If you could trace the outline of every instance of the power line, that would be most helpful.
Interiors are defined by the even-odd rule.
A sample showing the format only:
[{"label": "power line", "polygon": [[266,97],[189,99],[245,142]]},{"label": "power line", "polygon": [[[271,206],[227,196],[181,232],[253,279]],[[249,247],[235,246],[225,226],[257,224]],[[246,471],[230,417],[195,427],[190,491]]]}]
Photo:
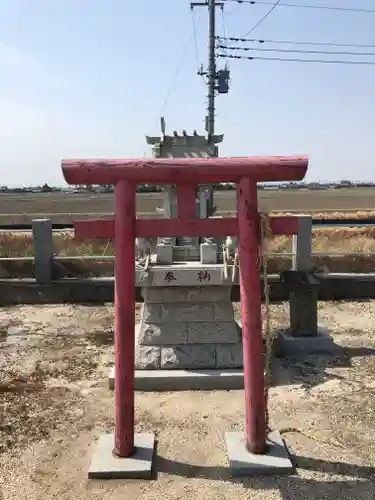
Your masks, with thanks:
[{"label": "power line", "polygon": [[241,4],[237,4],[239,5],[235,7],[231,10],[227,12],[224,12],[225,15],[229,16],[233,14],[239,10],[241,6]]},{"label": "power line", "polygon": [[375,44],[342,43],[326,42],[299,41],[293,40],[290,41],[286,40],[262,39],[243,38],[233,37],[222,37],[218,36],[215,38],[219,41],[242,42],[254,43],[265,44],[278,44],[301,45],[306,45],[327,46],[342,47],[365,48],[375,48]]},{"label": "power line", "polygon": [[173,77],[172,78],[171,83],[169,87],[163,104],[160,110],[158,118],[156,124],[154,128],[155,129],[159,121],[159,119],[168,103],[174,89],[175,83],[179,74],[180,73],[190,48],[193,35],[192,35],[189,40],[188,44],[186,45],[181,59],[179,65],[178,65]]},{"label": "power line", "polygon": [[[178,77],[182,69],[184,63],[189,52],[194,36],[194,29],[185,46],[179,63],[173,76],[164,101],[159,113],[158,117],[152,131],[153,132],[156,128],[159,122],[160,117],[163,113],[163,112],[167,105],[174,89],[175,84]],[[147,151],[145,151],[143,156],[147,155]],[[200,19],[198,16],[197,23],[198,23]]]},{"label": "power line", "polygon": [[225,56],[218,53],[217,57],[225,57],[233,59],[258,60],[270,61],[287,62],[311,63],[324,64],[333,64],[340,65],[338,64],[347,65],[365,65],[370,66],[375,65],[375,61],[364,61],[342,60],[314,59],[287,58],[272,57],[254,56],[241,56],[233,55],[229,54]]},{"label": "power line", "polygon": [[[226,29],[225,18],[225,14],[223,9],[221,9],[221,12],[222,26],[224,38],[226,38]],[[225,50],[224,48],[224,53],[226,53]]]},{"label": "power line", "polygon": [[375,56],[375,52],[365,52],[343,51],[335,51],[313,50],[289,49],[265,48],[261,48],[243,47],[222,45],[218,45],[217,48],[223,50],[225,50],[226,54],[228,50],[237,51],[246,51],[269,52],[291,53],[310,54],[332,55],[349,56]]},{"label": "power line", "polygon": [[194,45],[196,62],[197,66],[197,71],[199,71],[199,67],[200,65],[198,48],[197,39],[197,35],[195,17],[194,10],[195,9],[191,8],[191,16],[193,33]]},{"label": "power line", "polygon": [[[375,10],[373,9],[350,7],[337,7],[325,5],[301,4],[293,4],[282,2],[280,1],[277,5],[284,7],[289,7],[313,9],[323,10],[342,11],[350,12],[367,13],[375,13]],[[255,4],[262,5],[274,5],[273,2],[260,0],[261,1],[245,0],[223,0],[226,2],[255,5]]]},{"label": "power line", "polygon": [[[264,22],[267,18],[279,4],[280,4],[281,0],[276,0],[278,1],[271,4],[272,6],[264,16],[243,36],[246,37],[254,31],[258,26]],[[235,0],[238,1],[239,3],[243,3],[239,0]]]}]

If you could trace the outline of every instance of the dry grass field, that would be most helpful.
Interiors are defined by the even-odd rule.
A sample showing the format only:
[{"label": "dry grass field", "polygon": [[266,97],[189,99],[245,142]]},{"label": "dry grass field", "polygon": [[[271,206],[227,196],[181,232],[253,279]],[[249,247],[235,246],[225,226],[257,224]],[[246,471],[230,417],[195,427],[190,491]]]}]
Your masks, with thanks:
[{"label": "dry grass field", "polygon": [[[271,426],[280,429],[292,427],[301,432],[283,434],[297,471],[291,476],[230,479],[223,440],[225,431],[242,430],[244,426],[244,391],[136,393],[136,432],[154,431],[158,441],[154,465],[154,478],[150,481],[87,481],[87,471],[94,443],[100,434],[113,431],[113,393],[108,390],[108,371],[113,362],[113,304],[99,307],[64,305],[2,307],[0,311],[0,500],[118,500],[122,499],[147,500],[369,500],[375,499],[375,408],[372,403],[375,389],[375,340],[373,329],[375,318],[375,301],[319,304],[319,323],[331,331],[340,349],[335,357],[316,356],[288,359],[273,365],[277,370],[276,384],[270,391]],[[287,304],[272,306],[272,327],[277,328],[287,326],[289,319]]]},{"label": "dry grass field", "polygon": [[[274,215],[300,212],[311,213],[317,218],[354,218],[375,217],[375,189],[344,189],[342,190],[310,191],[305,190],[287,191],[259,191],[260,209],[264,211],[272,211]],[[35,216],[51,215],[53,222],[70,222],[74,219],[110,216],[113,209],[113,196],[100,194],[56,194],[0,195],[0,224],[29,222]],[[314,256],[315,265],[333,272],[375,272],[375,228],[316,228],[313,233],[313,252],[335,252],[336,254],[325,256]],[[101,240],[81,241],[74,240],[72,233],[62,232],[54,234],[55,255],[64,260],[59,260],[59,276],[84,276],[111,275],[113,271],[113,263],[108,261],[71,260],[70,257],[109,256],[115,253],[111,242]],[[4,233],[0,234],[0,257],[30,257],[30,261],[0,262],[0,277],[32,276],[33,270],[32,258],[33,252],[31,235],[26,233]],[[271,240],[268,247],[270,254],[269,267],[270,272],[276,272],[290,268],[291,256],[283,255],[291,252],[291,238],[279,237]],[[156,206],[161,206],[160,194],[140,194],[137,198],[138,216],[155,215]],[[232,216],[235,206],[234,192],[217,192],[215,201],[219,214]]]},{"label": "dry grass field", "polygon": [[[313,259],[316,266],[332,272],[375,272],[375,227],[349,228],[330,228],[317,228],[313,230],[313,252],[331,252],[330,255],[314,255]],[[72,232],[60,232],[53,235],[55,251],[58,261],[59,276],[88,276],[113,275],[113,262],[99,258],[114,255],[113,242],[106,240],[87,240],[81,241],[74,239]],[[0,277],[32,276],[33,270],[33,254],[32,237],[30,233],[10,233],[2,232],[0,236],[0,257],[6,258],[25,257],[31,259],[16,261],[0,261]],[[292,246],[290,237],[275,237],[270,240],[268,245],[270,273],[279,272],[290,268]],[[342,218],[349,217],[354,218],[375,217],[375,212],[362,212],[340,213],[321,213],[315,214],[320,218],[331,217]],[[91,256],[95,256],[96,260],[87,260]]]},{"label": "dry grass field", "polygon": [[[110,215],[114,210],[113,195],[101,194],[66,194],[62,193],[28,194],[14,194],[0,193],[0,224],[29,222],[34,216],[51,216],[54,223],[69,223],[72,219],[72,214],[79,214],[79,218],[93,217],[102,214]],[[293,211],[308,213],[315,212],[375,210],[375,189],[348,189],[312,191],[306,190],[259,190],[260,211],[280,211],[284,212]],[[162,205],[160,194],[155,193],[145,194],[137,194],[137,210],[139,214],[154,213],[157,207]],[[217,191],[215,195],[215,204],[219,213],[226,213],[235,211],[235,191]]]}]

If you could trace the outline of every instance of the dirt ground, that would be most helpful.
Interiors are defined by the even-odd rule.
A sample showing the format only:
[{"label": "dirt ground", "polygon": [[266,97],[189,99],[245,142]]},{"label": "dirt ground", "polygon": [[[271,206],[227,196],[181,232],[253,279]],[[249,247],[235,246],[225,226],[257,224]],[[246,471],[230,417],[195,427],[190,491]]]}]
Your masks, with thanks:
[{"label": "dirt ground", "polygon": [[[29,223],[34,217],[49,216],[56,223],[69,223],[75,218],[90,218],[99,214],[110,215],[114,209],[114,201],[113,194],[88,193],[84,194],[49,193],[37,194],[32,193],[22,194],[14,194],[0,193],[0,224],[8,224]],[[374,189],[368,188],[353,189],[325,190],[259,190],[259,205],[261,211],[301,211],[305,213],[316,212],[370,210],[375,209]],[[155,213],[157,207],[162,207],[161,195],[157,193],[138,193],[137,198],[137,215]],[[215,203],[218,213],[234,212],[236,208],[234,191],[217,191],[215,195]]]},{"label": "dirt ground", "polygon": [[[223,438],[225,431],[244,429],[243,391],[164,393],[138,393],[136,399],[136,431],[155,431],[158,440],[154,479],[150,481],[95,481],[86,479],[92,448],[99,434],[113,430],[113,395],[107,387],[107,373],[113,361],[113,306],[19,306],[0,309],[0,500],[68,500],[140,499],[144,500],[195,499],[203,500],[240,499],[326,500],[341,499],[369,500],[375,498],[375,407],[373,403],[375,388],[375,339],[373,332],[375,321],[375,301],[319,304],[320,325],[329,328],[342,349],[336,357],[308,357],[283,361],[278,370],[279,384],[270,390],[271,426],[278,428],[295,427],[303,433],[285,433],[284,437],[296,468],[296,474],[286,477],[229,479]],[[286,326],[288,319],[287,305],[272,306],[273,326]]]}]

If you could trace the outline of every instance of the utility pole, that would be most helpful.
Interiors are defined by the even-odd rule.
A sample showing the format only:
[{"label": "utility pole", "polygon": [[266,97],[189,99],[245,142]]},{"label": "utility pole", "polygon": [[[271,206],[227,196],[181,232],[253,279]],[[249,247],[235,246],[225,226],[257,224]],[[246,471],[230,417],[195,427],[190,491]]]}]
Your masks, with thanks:
[{"label": "utility pole", "polygon": [[209,143],[215,132],[215,98],[216,76],[216,60],[215,53],[216,13],[216,0],[208,0],[209,26],[209,34],[208,57],[208,96],[207,132]]},{"label": "utility pole", "polygon": [[[208,8],[208,66],[205,72],[202,67],[198,74],[207,77],[207,108],[206,123],[207,141],[213,156],[217,156],[217,148],[215,144],[223,139],[215,138],[215,105],[216,91],[220,94],[228,93],[229,89],[229,71],[226,65],[224,70],[217,71],[216,64],[216,53],[215,49],[216,39],[216,7],[224,8],[224,2],[213,0],[206,0],[202,2],[190,2],[191,9],[204,6]],[[214,210],[213,187],[208,185],[208,212],[209,216],[213,215]]]},{"label": "utility pole", "polygon": [[203,2],[193,2],[190,4],[191,8],[204,6],[208,8],[208,64],[207,71],[200,70],[197,74],[207,76],[207,83],[208,93],[207,95],[208,101],[207,105],[206,130],[210,144],[215,133],[215,99],[217,90],[221,93],[227,93],[227,91],[222,92],[223,88],[222,84],[226,78],[227,82],[229,79],[229,73],[228,69],[219,71],[216,70],[215,38],[216,34],[216,7],[223,9],[225,3],[214,0],[206,0]]}]

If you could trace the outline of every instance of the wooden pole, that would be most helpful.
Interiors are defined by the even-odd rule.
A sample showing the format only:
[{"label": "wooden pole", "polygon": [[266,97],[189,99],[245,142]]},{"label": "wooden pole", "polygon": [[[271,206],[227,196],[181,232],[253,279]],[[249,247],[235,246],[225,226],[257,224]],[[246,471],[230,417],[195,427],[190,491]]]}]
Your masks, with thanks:
[{"label": "wooden pole", "polygon": [[244,177],[237,186],[237,204],[239,235],[239,242],[238,249],[239,253],[240,275],[241,311],[243,347],[245,405],[246,433],[246,442],[248,450],[253,453],[260,454],[265,453],[266,439],[264,389],[264,367],[262,347],[261,295],[259,273],[259,256],[260,236],[259,217],[257,199],[257,188],[256,181]]},{"label": "wooden pole", "polygon": [[134,294],[135,284],[135,222],[136,218],[135,197],[135,185],[124,180],[120,180],[115,186],[115,450],[115,454],[120,457],[128,457],[133,454],[134,442],[134,346],[135,312]]}]

